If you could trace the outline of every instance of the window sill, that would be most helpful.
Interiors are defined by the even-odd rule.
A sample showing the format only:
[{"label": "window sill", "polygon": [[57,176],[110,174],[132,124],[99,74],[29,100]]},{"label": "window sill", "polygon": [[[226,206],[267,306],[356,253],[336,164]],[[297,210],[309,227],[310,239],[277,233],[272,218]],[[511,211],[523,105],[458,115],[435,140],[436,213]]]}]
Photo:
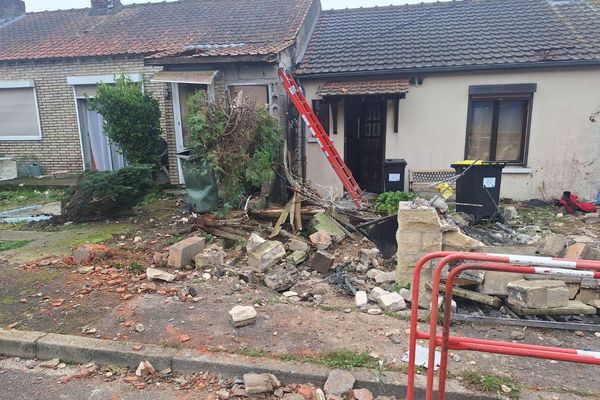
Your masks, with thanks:
[{"label": "window sill", "polygon": [[503,169],[502,173],[505,174],[531,174],[532,172],[532,168],[528,167],[512,166],[508,166]]},{"label": "window sill", "polygon": [[0,136],[0,141],[40,141],[42,140],[42,136]]}]

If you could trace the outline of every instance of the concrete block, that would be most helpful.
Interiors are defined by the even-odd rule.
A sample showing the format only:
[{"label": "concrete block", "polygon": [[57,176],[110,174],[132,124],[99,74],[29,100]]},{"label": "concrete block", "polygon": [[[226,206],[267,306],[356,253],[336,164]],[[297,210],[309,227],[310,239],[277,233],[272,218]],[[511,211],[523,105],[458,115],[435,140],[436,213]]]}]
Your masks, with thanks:
[{"label": "concrete block", "polygon": [[377,300],[378,305],[386,312],[394,312],[406,309],[406,304],[404,300],[400,294],[396,292],[390,292],[392,293],[385,294],[379,297]]},{"label": "concrete block", "polygon": [[243,374],[244,388],[247,394],[252,394],[269,393],[280,387],[281,385],[280,381],[273,374],[267,373],[259,374],[253,373]]},{"label": "concrete block", "polygon": [[369,295],[369,300],[374,301],[372,302],[377,302],[378,298],[382,296],[390,293],[390,292],[378,287],[374,287]]},{"label": "concrete block", "polygon": [[585,243],[575,243],[567,248],[565,253],[564,258],[571,259],[596,260],[600,260],[600,251],[596,249],[591,247]]},{"label": "concrete block", "polygon": [[600,290],[593,288],[588,288],[582,287],[576,295],[575,300],[579,301],[585,304],[591,305],[595,304],[595,300],[600,300]]},{"label": "concrete block", "polygon": [[266,241],[259,244],[248,254],[248,265],[252,268],[258,271],[263,272],[279,262],[286,255],[286,251],[282,243],[278,241]]},{"label": "concrete block", "polygon": [[569,291],[566,285],[563,281],[542,280],[522,280],[510,282],[507,286],[508,296],[508,302],[511,304],[534,309],[538,309],[564,307],[569,304]]},{"label": "concrete block", "polygon": [[257,317],[257,313],[256,309],[252,306],[234,306],[229,312],[230,321],[234,327],[240,327],[244,326],[249,325],[255,322]]},{"label": "concrete block", "polygon": [[329,375],[327,380],[323,388],[326,395],[330,395],[341,396],[345,395],[349,390],[353,389],[355,383],[355,379],[353,375],[349,372],[344,370],[332,370]]},{"label": "concrete block", "polygon": [[333,266],[335,261],[335,256],[329,253],[322,250],[319,250],[314,256],[311,265],[311,269],[312,269],[322,274],[329,272]]},{"label": "concrete block", "polygon": [[443,233],[443,243],[442,248],[446,251],[469,251],[479,249],[485,247],[484,243],[481,242],[466,235],[459,231],[448,231]]},{"label": "concrete block", "polygon": [[548,237],[544,246],[541,252],[542,255],[550,257],[560,257],[565,250],[566,240],[566,236],[559,234],[553,234]]},{"label": "concrete block", "polygon": [[15,356],[29,358],[36,358],[37,341],[47,334],[42,332],[24,331],[9,329],[10,330],[0,329],[0,355]]},{"label": "concrete block", "polygon": [[368,303],[368,299],[367,294],[365,291],[357,291],[355,295],[355,303],[356,307],[361,308],[362,308],[366,307]]},{"label": "concrete block", "polygon": [[174,268],[182,268],[187,265],[190,265],[195,256],[203,250],[205,246],[205,242],[204,238],[198,237],[190,237],[172,245],[169,249],[169,255],[167,263],[168,266]]},{"label": "concrete block", "polygon": [[524,274],[514,273],[510,273],[495,271],[485,271],[483,282],[479,287],[479,292],[483,294],[495,296],[507,296],[508,294],[507,287],[510,282],[520,280],[524,278]]},{"label": "concrete block", "polygon": [[207,269],[220,268],[223,264],[224,258],[226,254],[221,247],[213,244],[207,247],[194,257],[194,262],[197,269]]}]

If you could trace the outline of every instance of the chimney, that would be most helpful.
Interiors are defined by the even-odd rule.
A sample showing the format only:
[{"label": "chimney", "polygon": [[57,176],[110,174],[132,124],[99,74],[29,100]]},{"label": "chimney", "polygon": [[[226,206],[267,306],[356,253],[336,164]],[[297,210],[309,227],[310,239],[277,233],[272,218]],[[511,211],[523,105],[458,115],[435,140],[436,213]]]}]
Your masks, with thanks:
[{"label": "chimney", "polygon": [[0,20],[5,19],[11,19],[25,14],[26,9],[25,8],[25,4],[23,0],[0,0]]},{"label": "chimney", "polygon": [[111,13],[118,8],[122,7],[120,0],[91,0],[91,6],[90,15],[106,15]]}]

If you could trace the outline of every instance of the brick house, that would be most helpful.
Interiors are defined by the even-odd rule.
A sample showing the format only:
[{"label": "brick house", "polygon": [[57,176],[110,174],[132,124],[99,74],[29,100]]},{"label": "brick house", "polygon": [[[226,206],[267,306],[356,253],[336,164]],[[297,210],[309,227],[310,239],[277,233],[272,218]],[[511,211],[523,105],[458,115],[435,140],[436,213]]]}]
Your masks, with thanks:
[{"label": "brick house", "polygon": [[110,83],[122,72],[143,85],[144,90],[152,92],[159,101],[162,114],[161,123],[168,146],[170,179],[172,183],[181,183],[177,153],[185,150],[185,104],[187,96],[197,90],[205,90],[208,96],[220,96],[241,91],[268,106],[272,114],[285,120],[287,102],[278,81],[276,71],[279,66],[290,68],[303,52],[320,11],[319,0],[293,0],[282,2],[278,0],[188,0],[122,6],[119,0],[91,0],[91,8],[27,13],[22,0],[0,0],[0,155],[16,158],[22,164],[38,162],[47,173],[62,171],[77,172],[85,169],[112,170],[124,165],[122,158],[102,133],[102,117],[86,108],[86,96],[93,96],[98,82]]},{"label": "brick house", "polygon": [[[384,160],[389,159],[406,159],[409,169],[446,169],[457,160],[476,158],[508,162],[502,177],[501,196],[520,200],[559,198],[565,189],[592,199],[600,189],[600,124],[591,122],[589,117],[600,109],[600,3],[596,0],[463,0],[368,8],[323,11],[304,57],[295,73],[335,144],[362,187],[373,192],[385,191]],[[302,142],[306,156],[306,176],[329,193],[341,190],[341,185],[314,140],[305,136]]]}]

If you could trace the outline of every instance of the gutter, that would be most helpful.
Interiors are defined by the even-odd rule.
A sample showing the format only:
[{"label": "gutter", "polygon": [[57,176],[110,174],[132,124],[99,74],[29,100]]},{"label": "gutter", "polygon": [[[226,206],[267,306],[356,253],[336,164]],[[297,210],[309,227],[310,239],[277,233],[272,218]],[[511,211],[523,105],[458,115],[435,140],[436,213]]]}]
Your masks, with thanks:
[{"label": "gutter", "polygon": [[554,61],[539,63],[496,64],[490,65],[457,66],[443,67],[428,67],[364,71],[357,71],[321,73],[294,73],[300,78],[307,79],[324,78],[347,77],[369,77],[385,75],[412,74],[434,73],[465,72],[502,71],[511,70],[518,70],[548,68],[577,67],[596,66],[600,66],[600,59],[596,60],[574,61]]}]

